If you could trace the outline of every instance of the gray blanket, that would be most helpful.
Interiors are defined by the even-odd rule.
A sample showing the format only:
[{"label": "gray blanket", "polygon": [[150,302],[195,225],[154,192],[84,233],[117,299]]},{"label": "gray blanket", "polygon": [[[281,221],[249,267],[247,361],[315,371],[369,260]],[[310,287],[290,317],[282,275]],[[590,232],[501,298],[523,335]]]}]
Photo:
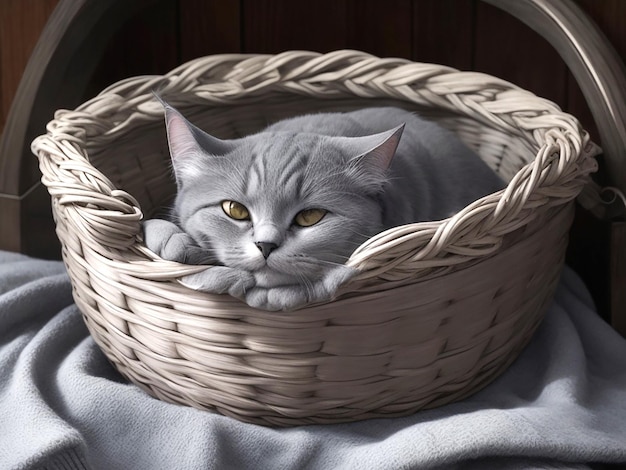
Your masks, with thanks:
[{"label": "gray blanket", "polygon": [[516,468],[585,468],[594,462],[626,463],[626,342],[597,317],[587,290],[573,271],[565,270],[555,301],[530,345],[504,375],[482,391],[465,401],[398,419],[373,420],[349,424],[272,429],[243,423],[223,416],[158,401],[121,379],[88,335],[78,311],[72,302],[69,281],[61,264],[0,252],[0,469],[313,469],[345,469]]}]

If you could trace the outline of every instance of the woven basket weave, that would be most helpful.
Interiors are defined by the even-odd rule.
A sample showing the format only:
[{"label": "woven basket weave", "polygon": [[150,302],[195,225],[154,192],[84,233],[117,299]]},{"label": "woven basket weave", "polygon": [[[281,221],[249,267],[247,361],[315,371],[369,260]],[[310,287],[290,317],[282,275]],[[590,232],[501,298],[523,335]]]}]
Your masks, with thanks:
[{"label": "woven basket weave", "polygon": [[[596,149],[577,121],[550,102],[495,77],[398,59],[382,59],[351,50],[324,54],[297,51],[274,55],[217,55],[194,60],[163,76],[135,77],[115,84],[74,111],[61,110],[33,145],[50,195],[65,262],[72,281],[75,299],[95,341],[123,375],[159,399],[216,411],[249,422],[272,425],[337,422],[402,415],[457,400],[477,391],[504,370],[528,342],[552,297],[562,266],[575,199],[595,169]],[[171,200],[175,190],[170,170],[161,105],[152,96],[154,89],[197,124],[221,138],[236,138],[284,117],[319,110],[343,110],[391,104],[414,110],[454,131],[508,182],[506,189],[475,202],[450,219],[393,228],[365,242],[348,261],[361,275],[343,287],[337,300],[288,313],[258,311],[229,296],[204,294],[184,287],[179,278],[205,268],[161,260],[141,243],[141,219],[154,214]]]}]

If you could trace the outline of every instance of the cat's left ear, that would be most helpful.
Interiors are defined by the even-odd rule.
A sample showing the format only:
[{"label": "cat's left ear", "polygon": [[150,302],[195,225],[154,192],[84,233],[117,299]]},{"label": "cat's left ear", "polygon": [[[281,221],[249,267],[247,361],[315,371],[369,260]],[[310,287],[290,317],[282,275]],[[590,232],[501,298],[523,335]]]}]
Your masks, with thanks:
[{"label": "cat's left ear", "polygon": [[357,184],[361,185],[364,190],[373,194],[377,193],[382,190],[384,184],[387,180],[387,171],[390,166],[398,146],[405,125],[403,124],[389,131],[364,137],[354,137],[344,138],[348,140],[348,149],[352,155],[357,155],[350,160],[347,168],[347,172]]},{"label": "cat's left ear", "polygon": [[359,140],[358,145],[360,148],[360,154],[352,160],[356,162],[360,165],[370,166],[372,170],[386,171],[389,167],[394,157],[404,129],[405,125],[404,123],[395,128],[385,132],[368,136],[355,138]]}]

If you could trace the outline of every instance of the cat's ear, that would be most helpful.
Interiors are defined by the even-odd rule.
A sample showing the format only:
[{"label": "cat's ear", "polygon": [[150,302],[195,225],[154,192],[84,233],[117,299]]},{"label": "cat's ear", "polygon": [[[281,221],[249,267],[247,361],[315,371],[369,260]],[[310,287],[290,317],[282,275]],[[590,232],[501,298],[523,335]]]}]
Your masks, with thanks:
[{"label": "cat's ear", "polygon": [[190,124],[177,110],[169,106],[165,106],[165,116],[168,142],[171,156],[174,166],[188,158],[192,158],[193,155],[199,153],[200,147],[195,137]]},{"label": "cat's ear", "polygon": [[376,193],[382,189],[383,185],[387,178],[387,171],[392,161],[397,149],[405,124],[403,124],[389,131],[368,136],[348,138],[351,141],[349,147],[353,155],[357,155],[350,160],[348,167],[348,173],[368,191]]},{"label": "cat's ear", "polygon": [[365,165],[374,170],[378,169],[384,171],[388,169],[394,157],[404,129],[405,124],[401,124],[395,128],[385,132],[368,136],[355,138],[358,139],[359,154],[352,160],[360,165]]},{"label": "cat's ear", "polygon": [[175,170],[185,166],[200,158],[202,154],[217,155],[223,155],[231,151],[235,145],[230,141],[224,141],[216,138],[198,128],[189,122],[179,111],[155,94],[155,97],[160,101],[164,108],[168,142],[171,156]]}]

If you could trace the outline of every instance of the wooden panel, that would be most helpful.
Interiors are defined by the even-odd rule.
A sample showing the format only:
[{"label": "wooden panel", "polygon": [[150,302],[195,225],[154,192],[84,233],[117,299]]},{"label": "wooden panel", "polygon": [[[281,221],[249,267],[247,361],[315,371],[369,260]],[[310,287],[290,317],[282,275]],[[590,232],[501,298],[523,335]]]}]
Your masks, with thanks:
[{"label": "wooden panel", "polygon": [[581,207],[577,205],[576,213],[570,233],[570,237],[567,251],[566,264],[577,272],[589,290],[595,302],[599,313],[605,320],[609,321],[610,306],[609,301],[609,291],[610,281],[608,266],[610,257],[609,226],[607,222],[599,220]]},{"label": "wooden panel", "polygon": [[96,94],[109,85],[127,77],[149,74],[164,74],[179,64],[177,12],[177,3],[171,0],[158,0],[142,8],[120,28],[108,45],[96,70],[93,75],[85,95],[85,100]]},{"label": "wooden panel", "polygon": [[243,35],[242,44],[244,52],[257,53],[275,53],[287,50],[296,50],[300,49],[326,52],[347,47],[348,42],[347,25],[347,0],[317,0],[313,2],[299,2],[291,0],[243,0],[242,20]]},{"label": "wooden panel", "polygon": [[549,43],[527,26],[509,14],[493,6],[481,2],[477,4],[476,24],[476,44],[474,64],[475,69],[510,81],[541,96],[549,99],[563,106],[566,101],[565,85],[566,81],[567,67],[559,55]]},{"label": "wooden panel", "polygon": [[626,236],[626,222],[614,222],[611,228],[611,250],[612,254],[611,261],[611,310],[612,314],[611,323],[622,336],[626,337]]},{"label": "wooden panel", "polygon": [[412,51],[412,9],[411,0],[387,0],[383,2],[379,0],[349,0],[347,7],[347,48],[361,50],[382,57],[400,57],[410,59]]},{"label": "wooden panel", "polygon": [[45,186],[41,185],[34,190],[21,200],[21,206],[22,215],[21,220],[21,234],[22,252],[26,253],[31,256],[48,259],[59,259],[61,255],[60,243],[55,232],[55,226],[52,215],[52,210],[50,200],[50,196]]},{"label": "wooden panel", "polygon": [[180,40],[181,60],[185,62],[194,58],[217,53],[236,53],[241,51],[241,29],[240,25],[241,7],[239,0],[184,0],[179,2],[180,34]]},{"label": "wooden panel", "polygon": [[464,70],[472,69],[472,52],[474,44],[474,24],[476,4],[476,0],[413,0],[413,60],[447,65]]},{"label": "wooden panel", "polygon": [[59,259],[61,255],[59,242],[55,234],[55,225],[53,220],[49,193],[44,186],[40,185],[22,199],[0,195],[0,213],[2,217],[0,225],[0,249],[5,250],[25,253],[31,256],[49,259]]},{"label": "wooden panel", "polygon": [[[21,228],[19,225],[21,209],[22,209],[19,199],[0,195],[0,214],[2,214],[2,219],[3,223],[0,223],[0,249],[10,251],[22,252],[21,233]],[[8,223],[4,221],[15,221],[15,223]]]},{"label": "wooden panel", "polygon": [[10,105],[29,57],[49,16],[59,0],[1,0],[0,5],[0,131],[4,128]]}]

